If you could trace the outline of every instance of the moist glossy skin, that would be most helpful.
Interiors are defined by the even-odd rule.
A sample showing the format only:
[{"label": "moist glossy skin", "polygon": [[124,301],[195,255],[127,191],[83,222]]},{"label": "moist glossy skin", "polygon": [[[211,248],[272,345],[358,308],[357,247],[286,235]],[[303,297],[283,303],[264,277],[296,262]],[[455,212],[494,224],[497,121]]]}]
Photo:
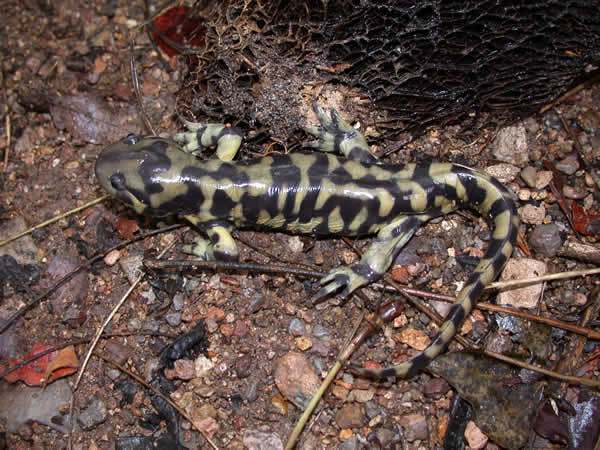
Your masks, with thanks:
[{"label": "moist glossy skin", "polygon": [[[486,253],[465,284],[438,335],[425,351],[405,363],[378,371],[362,370],[365,374],[379,376],[409,376],[426,365],[445,349],[486,285],[496,277],[511,254],[518,227],[515,207],[507,191],[499,182],[485,174],[463,166],[448,164],[396,165],[380,163],[370,152],[363,136],[347,124],[332,110],[332,120],[318,107],[314,108],[323,127],[307,130],[319,139],[310,144],[322,152],[277,154],[244,161],[232,161],[242,140],[239,129],[218,125],[187,124],[193,131],[173,136],[184,146],[163,138],[131,136],[106,148],[99,157],[96,166],[97,179],[107,191],[140,213],[157,216],[173,214],[183,216],[207,234],[209,241],[199,241],[192,251],[204,259],[236,259],[238,252],[230,233],[233,227],[265,228],[303,234],[353,236],[367,234],[378,234],[360,260],[352,265],[333,269],[321,282],[322,287],[314,299],[319,299],[338,291],[345,297],[356,289],[380,278],[389,267],[400,248],[408,241],[420,224],[433,217],[448,213],[459,207],[470,207],[490,219],[494,230]],[[200,160],[189,152],[217,145],[217,159]]]}]

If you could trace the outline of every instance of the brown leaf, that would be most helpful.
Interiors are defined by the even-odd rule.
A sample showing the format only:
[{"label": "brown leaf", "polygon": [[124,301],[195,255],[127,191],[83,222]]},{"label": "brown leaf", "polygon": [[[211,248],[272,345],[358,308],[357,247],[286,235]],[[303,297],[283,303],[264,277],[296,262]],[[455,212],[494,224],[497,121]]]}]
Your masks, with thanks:
[{"label": "brown leaf", "polygon": [[130,240],[134,238],[134,233],[140,230],[137,221],[123,218],[120,218],[117,222],[116,226],[116,230],[118,235],[121,239]]},{"label": "brown leaf", "polygon": [[59,378],[70,375],[76,372],[78,367],[78,360],[73,345],[65,348],[55,353],[57,353],[56,357],[49,362],[43,375],[43,381],[44,385],[52,382]]}]

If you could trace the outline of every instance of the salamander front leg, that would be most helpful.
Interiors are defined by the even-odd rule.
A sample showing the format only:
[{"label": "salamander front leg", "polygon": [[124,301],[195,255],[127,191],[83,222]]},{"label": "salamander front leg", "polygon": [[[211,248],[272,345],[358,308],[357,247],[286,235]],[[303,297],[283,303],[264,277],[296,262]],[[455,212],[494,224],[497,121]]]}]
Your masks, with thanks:
[{"label": "salamander front leg", "polygon": [[231,161],[237,153],[241,144],[243,134],[240,128],[230,126],[223,124],[203,124],[186,121],[183,121],[189,131],[176,134],[172,136],[175,141],[181,143],[184,151],[191,153],[204,150],[210,147],[216,147],[216,154],[219,159],[225,161]]},{"label": "salamander front leg", "polygon": [[408,241],[420,225],[431,217],[426,215],[403,216],[381,230],[374,241],[358,262],[350,265],[334,269],[319,282],[323,286],[311,300],[317,302],[325,297],[342,289],[340,296],[344,298],[348,297],[353,291],[378,279],[387,271],[397,253]]},{"label": "salamander front leg", "polygon": [[209,240],[198,237],[193,245],[187,245],[183,247],[184,252],[194,255],[203,260],[212,260],[237,261],[239,253],[233,238],[230,233],[228,224],[217,223],[208,225],[203,225],[193,216],[186,216],[186,218],[195,225],[199,225],[207,234]]},{"label": "salamander front leg", "polygon": [[363,135],[356,129],[346,123],[335,109],[331,109],[331,119],[318,104],[314,101],[313,108],[322,127],[311,127],[306,129],[306,131],[319,139],[305,144],[308,147],[312,147],[325,152],[336,152],[341,154],[347,158],[363,162],[373,162],[377,161],[376,156],[371,152]]}]

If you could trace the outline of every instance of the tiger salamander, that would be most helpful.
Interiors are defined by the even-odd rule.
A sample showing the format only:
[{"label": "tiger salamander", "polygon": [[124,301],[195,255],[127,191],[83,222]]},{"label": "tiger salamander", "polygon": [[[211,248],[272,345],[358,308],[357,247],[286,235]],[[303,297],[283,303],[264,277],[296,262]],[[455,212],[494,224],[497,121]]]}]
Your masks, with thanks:
[{"label": "tiger salamander", "polygon": [[[445,349],[487,284],[496,277],[511,254],[517,233],[518,221],[515,206],[507,189],[495,179],[479,171],[456,164],[438,163],[401,165],[382,162],[371,153],[363,135],[345,122],[334,109],[329,116],[316,104],[315,109],[321,126],[306,130],[318,139],[306,145],[321,151],[277,154],[241,161],[232,161],[242,141],[242,133],[238,128],[214,124],[204,125],[187,123],[189,131],[172,136],[180,145],[169,139],[132,135],[105,148],[98,158],[95,169],[97,178],[105,190],[140,213],[153,216],[178,215],[184,217],[207,235],[208,240],[200,240],[188,250],[205,259],[236,260],[238,251],[230,232],[237,227],[253,227],[319,236],[330,235],[354,236],[376,234],[375,238],[360,260],[350,265],[333,269],[320,281],[321,287],[314,300],[341,291],[341,297],[346,297],[358,288],[379,279],[391,265],[396,255],[421,224],[434,217],[449,213],[460,207],[471,207],[491,220],[493,232],[486,252],[460,291],[436,338],[428,348],[408,361],[386,369],[361,372],[374,376],[409,376],[425,366]],[[216,145],[217,158],[201,160],[191,153]]]}]

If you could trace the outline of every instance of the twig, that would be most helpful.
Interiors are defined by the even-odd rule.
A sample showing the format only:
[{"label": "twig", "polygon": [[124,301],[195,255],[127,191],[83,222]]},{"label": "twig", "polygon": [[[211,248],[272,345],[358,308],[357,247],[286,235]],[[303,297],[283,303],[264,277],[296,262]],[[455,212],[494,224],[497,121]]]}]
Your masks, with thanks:
[{"label": "twig", "polygon": [[600,80],[600,73],[590,79],[578,85],[550,103],[542,107],[539,112],[541,114],[545,113],[546,111],[565,100],[565,99],[578,92],[590,86]]},{"label": "twig", "polygon": [[4,158],[4,166],[3,171],[6,172],[8,168],[8,163],[10,150],[11,136],[11,123],[10,114],[7,114],[5,119],[6,135],[7,136],[6,140],[6,144]]},{"label": "twig", "polygon": [[201,433],[206,440],[214,449],[218,448],[216,445],[205,432],[195,424],[193,420],[188,414],[169,398],[148,383],[136,374],[107,357],[95,351],[94,351],[93,355],[114,366],[121,371],[134,379],[148,389],[153,391],[157,395],[167,402],[171,406],[195,428]]},{"label": "twig", "polygon": [[493,288],[502,289],[508,287],[512,287],[527,284],[535,284],[547,281],[551,281],[572,278],[589,275],[600,274],[600,268],[594,268],[596,269],[591,269],[572,271],[568,271],[545,275],[537,277],[513,280],[502,281],[491,283],[485,289],[495,289]]},{"label": "twig", "polygon": [[22,232],[12,236],[5,240],[0,242],[0,247],[5,245],[19,238],[31,233],[36,230],[56,222],[61,219],[81,211],[87,208],[95,205],[105,200],[110,197],[108,194],[98,198],[79,207],[68,211],[60,215],[54,217],[46,221],[40,223]]},{"label": "twig", "polygon": [[13,314],[4,324],[0,325],[0,334],[1,334],[29,309],[38,303],[54,291],[61,285],[67,281],[80,271],[87,267],[104,258],[110,252],[127,246],[132,243],[160,233],[175,230],[184,226],[180,224],[179,224],[169,226],[140,235],[130,240],[118,244],[107,250],[103,253],[95,256],[83,263],[60,279],[52,286],[40,295],[29,302],[24,306]]},{"label": "twig", "polygon": [[565,375],[533,365],[511,358],[501,354],[489,351],[481,352],[485,355],[504,362],[529,370],[534,371],[553,378],[573,384],[580,384],[592,387],[599,388],[600,386],[600,380],[596,380],[589,378]]},{"label": "twig", "polygon": [[130,68],[132,80],[133,85],[139,112],[142,118],[143,123],[146,129],[155,137],[156,133],[145,111],[142,100],[142,96],[137,71],[135,65],[133,42],[131,40],[131,45]]},{"label": "twig", "polygon": [[[92,354],[103,332],[119,309],[129,297],[146,275],[147,274],[143,273],[137,277],[127,291],[117,303],[97,331],[89,347],[89,349],[79,369],[77,377],[73,386],[73,395],[71,399],[69,412],[70,416],[69,445],[67,446],[72,449],[73,416],[75,392],[77,391],[82,378]],[[163,256],[175,244],[173,243],[167,246],[159,255],[159,258]]]}]

